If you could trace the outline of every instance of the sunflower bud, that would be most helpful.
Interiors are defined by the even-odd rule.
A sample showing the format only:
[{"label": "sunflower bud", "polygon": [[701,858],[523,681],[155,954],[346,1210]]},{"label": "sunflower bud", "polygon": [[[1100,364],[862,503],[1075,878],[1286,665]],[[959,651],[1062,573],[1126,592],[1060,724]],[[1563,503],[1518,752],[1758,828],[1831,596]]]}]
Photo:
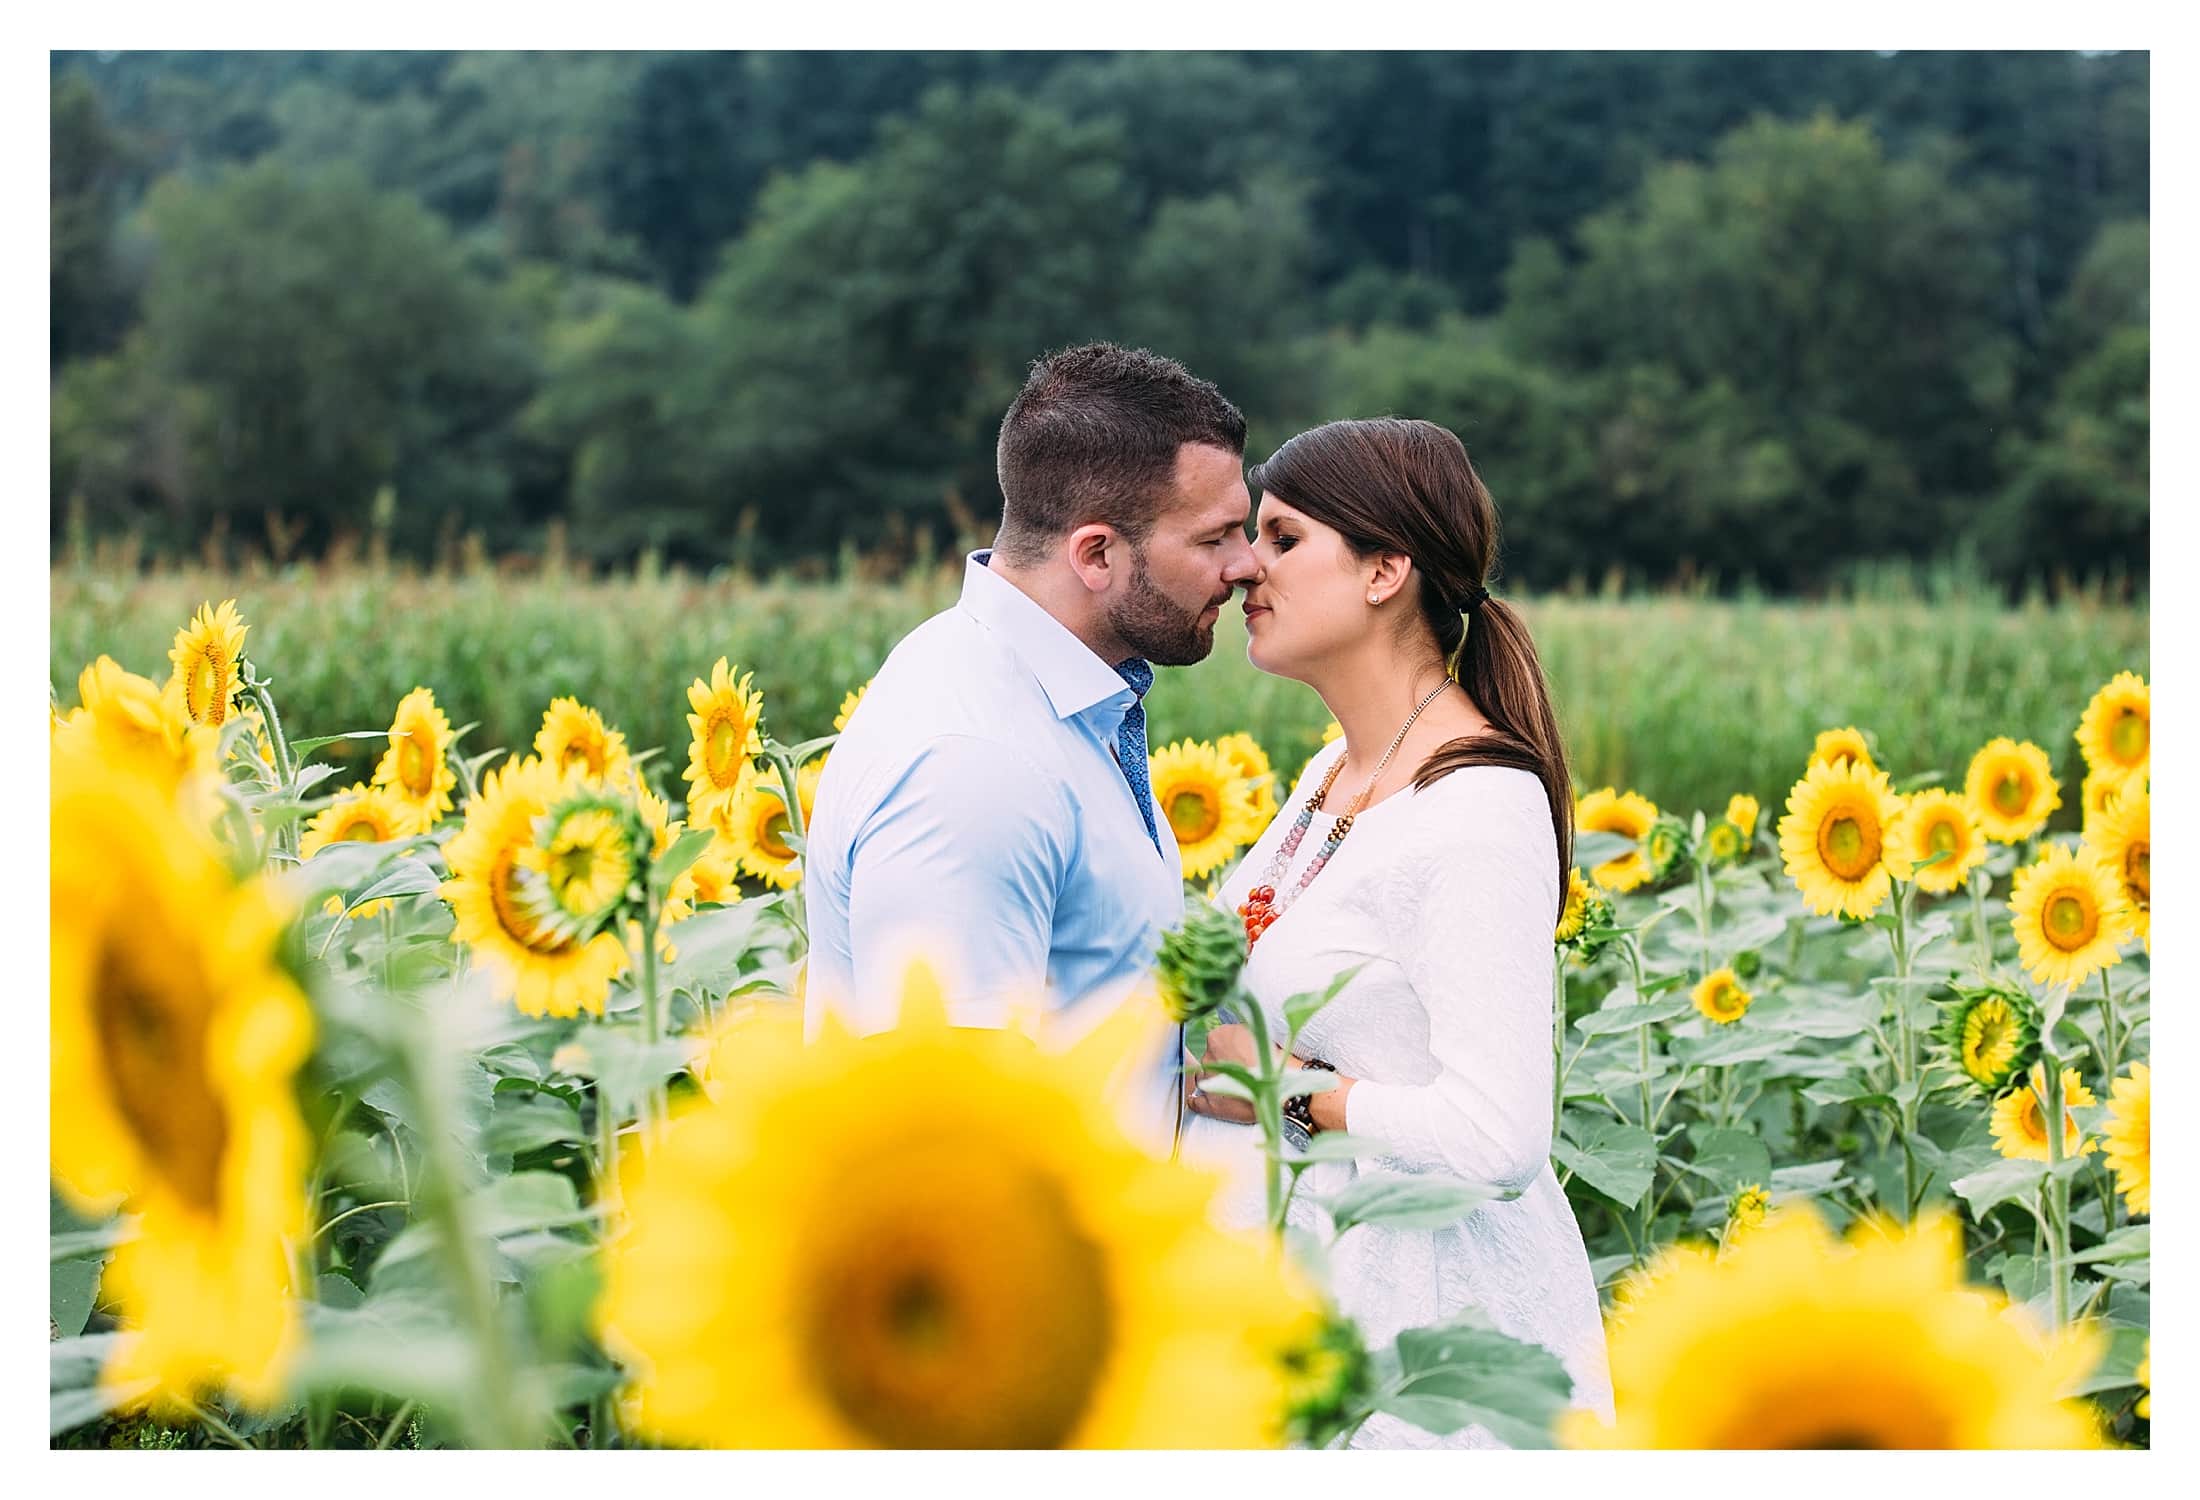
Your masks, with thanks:
[{"label": "sunflower bud", "polygon": [[1644,856],[1650,868],[1652,882],[1663,881],[1683,862],[1690,857],[1692,850],[1688,826],[1670,814],[1662,814],[1644,838]]},{"label": "sunflower bud", "polygon": [[1998,986],[1972,987],[1950,986],[1955,1000],[1942,1004],[1942,1019],[1932,1032],[1947,1066],[1985,1097],[1996,1095],[2037,1060],[2040,1038],[2039,1017],[2031,997],[2022,990]]},{"label": "sunflower bud", "polygon": [[1325,1446],[1363,1409],[1372,1387],[1372,1363],[1356,1324],[1334,1313],[1326,1313],[1305,1335],[1286,1346],[1279,1360],[1284,1376],[1284,1439],[1314,1448]]},{"label": "sunflower bud", "polygon": [[1571,950],[1582,963],[1592,962],[1612,940],[1610,931],[1615,919],[1612,897],[1601,887],[1585,879],[1577,868],[1569,871],[1568,893],[1554,937],[1559,947]]},{"label": "sunflower bud", "polygon": [[1738,978],[1746,980],[1755,978],[1761,970],[1762,960],[1760,953],[1755,948],[1736,953],[1731,962],[1731,967]]},{"label": "sunflower bud", "polygon": [[1186,1024],[1209,1015],[1229,999],[1249,954],[1243,922],[1205,901],[1196,899],[1187,902],[1183,922],[1162,934],[1155,959],[1157,981],[1164,1006],[1172,1021]]}]

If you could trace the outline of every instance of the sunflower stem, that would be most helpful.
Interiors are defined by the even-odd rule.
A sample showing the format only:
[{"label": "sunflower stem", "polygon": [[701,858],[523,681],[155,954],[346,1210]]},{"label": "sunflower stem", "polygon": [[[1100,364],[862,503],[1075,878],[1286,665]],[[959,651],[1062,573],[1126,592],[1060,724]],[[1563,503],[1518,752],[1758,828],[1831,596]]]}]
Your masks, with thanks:
[{"label": "sunflower stem", "polygon": [[420,1135],[427,1157],[420,1191],[429,1218],[437,1227],[437,1239],[447,1277],[460,1302],[460,1313],[471,1331],[478,1376],[477,1396],[461,1407],[483,1445],[501,1448],[528,1447],[535,1424],[515,1401],[523,1368],[509,1350],[507,1333],[464,1187],[466,1176],[456,1134],[436,1072],[436,1059],[425,1032],[416,1029],[403,1050],[414,1100],[422,1115]]},{"label": "sunflower stem", "polygon": [[[767,742],[766,755],[773,763],[780,785],[788,827],[806,872],[807,866],[807,828],[797,789],[799,771],[788,751],[775,740]],[[804,880],[798,880],[787,892],[788,901],[782,905],[793,918],[806,948],[809,940]]]},{"label": "sunflower stem", "polygon": [[1565,949],[1554,949],[1553,1108],[1551,1131],[1554,1144],[1558,1137],[1560,1117],[1563,1109],[1566,1068],[1564,1041],[1567,1019]]},{"label": "sunflower stem", "polygon": [[1252,1035],[1256,1076],[1253,1104],[1257,1121],[1263,1136],[1264,1197],[1267,1223],[1271,1235],[1281,1242],[1285,1215],[1281,1178],[1282,1139],[1279,1091],[1282,1070],[1272,1045],[1263,1007],[1256,1001],[1245,1006],[1248,1028]]},{"label": "sunflower stem", "polygon": [[2050,1264],[2052,1317],[2057,1329],[2068,1325],[2070,1318],[2068,1272],[2070,1251],[2069,1238],[2067,1182],[2057,1170],[2064,1158],[2065,1107],[2061,1075],[2061,1062],[2043,1037],[2042,1057],[2043,1127],[2046,1136],[2049,1177],[2044,1187]]},{"label": "sunflower stem", "polygon": [[[254,666],[248,661],[244,664],[248,695],[257,706],[268,729],[270,741],[276,758],[276,768],[284,793],[289,794],[294,786],[295,766],[285,733],[266,680],[262,679]],[[277,847],[295,858],[299,846],[296,820],[288,820],[276,833]]]},{"label": "sunflower stem", "polygon": [[2104,1078],[2112,1085],[2120,1066],[2122,1043],[2118,1033],[2115,999],[2107,968],[2105,966],[2098,971],[2102,993],[2101,1004],[2105,1054],[2101,1059],[2104,1065]]},{"label": "sunflower stem", "polygon": [[[658,916],[657,897],[653,880],[644,880],[644,918],[641,928],[639,965],[642,971],[644,1036],[652,1051],[664,1036],[665,1027],[658,982],[655,933]],[[653,1078],[646,1099],[642,1143],[645,1153],[649,1150],[659,1127],[664,1123],[667,1107],[664,1078]]]},{"label": "sunflower stem", "polygon": [[1973,908],[1974,934],[1978,947],[1979,977],[1982,983],[1989,980],[1992,966],[1991,935],[1987,922],[1985,906],[1985,894],[1993,879],[1983,868],[1973,872],[1968,882]]},{"label": "sunflower stem", "polygon": [[1896,981],[1895,996],[1900,1054],[1896,1061],[1898,1079],[1903,1088],[1898,1096],[1904,1167],[1904,1220],[1914,1217],[1921,1194],[1912,1142],[1917,1131],[1919,1109],[1917,1035],[1910,1018],[1909,985],[1912,964],[1907,930],[1916,887],[1911,882],[1897,880],[1891,935]]}]

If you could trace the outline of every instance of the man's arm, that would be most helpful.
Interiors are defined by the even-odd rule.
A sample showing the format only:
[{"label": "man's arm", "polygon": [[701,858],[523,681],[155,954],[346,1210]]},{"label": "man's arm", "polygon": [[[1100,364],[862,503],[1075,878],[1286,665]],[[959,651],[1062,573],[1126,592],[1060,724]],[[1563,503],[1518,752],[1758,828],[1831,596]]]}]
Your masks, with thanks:
[{"label": "man's arm", "polygon": [[1012,746],[970,736],[948,736],[930,744],[859,830],[850,857],[848,914],[854,995],[827,999],[832,1014],[861,1035],[892,1027],[896,1020],[904,965],[914,955],[931,959],[948,999],[949,1018],[956,1025],[1004,1025],[1012,1001],[1035,1001],[1047,979],[1054,913],[1075,848],[1076,825],[1066,790]]}]

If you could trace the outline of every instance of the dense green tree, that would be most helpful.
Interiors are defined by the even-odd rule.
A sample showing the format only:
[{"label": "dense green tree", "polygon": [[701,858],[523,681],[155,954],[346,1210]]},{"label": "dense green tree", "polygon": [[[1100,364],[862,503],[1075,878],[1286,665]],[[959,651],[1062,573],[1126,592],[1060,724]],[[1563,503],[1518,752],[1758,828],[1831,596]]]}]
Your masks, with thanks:
[{"label": "dense green tree", "polygon": [[126,206],[124,192],[132,164],[132,147],[108,121],[93,88],[81,74],[71,72],[56,84],[51,102],[50,249],[50,364],[58,368],[68,358],[105,352],[117,343],[132,318],[131,292],[118,260],[114,243],[117,223]]}]

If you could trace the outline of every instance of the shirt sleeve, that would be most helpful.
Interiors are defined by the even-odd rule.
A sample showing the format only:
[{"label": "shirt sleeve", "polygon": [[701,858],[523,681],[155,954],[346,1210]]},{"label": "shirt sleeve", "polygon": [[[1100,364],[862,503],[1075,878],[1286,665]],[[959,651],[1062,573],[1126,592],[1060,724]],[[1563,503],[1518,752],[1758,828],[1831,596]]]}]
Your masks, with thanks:
[{"label": "shirt sleeve", "polygon": [[[1548,1159],[1553,1123],[1553,931],[1556,919],[1556,843],[1539,785],[1532,803],[1525,795],[1480,796],[1474,784],[1459,786],[1443,818],[1429,820],[1435,838],[1420,841],[1418,856],[1401,862],[1388,927],[1391,949],[1428,1015],[1430,1048],[1439,1073],[1426,1085],[1356,1081],[1346,1099],[1346,1128],[1384,1142],[1387,1162],[1406,1171],[1444,1172],[1511,1192],[1529,1187]],[[1445,779],[1527,774],[1470,768]]]},{"label": "shirt sleeve", "polygon": [[854,994],[831,999],[829,1009],[860,1035],[895,1025],[905,964],[919,955],[932,963],[944,986],[951,1024],[968,1026],[1006,1025],[1012,1002],[1035,1000],[1047,981],[1055,907],[1075,854],[1075,822],[1066,790],[1011,746],[973,736],[947,736],[930,743],[867,819],[853,841],[848,878],[848,930]]}]

